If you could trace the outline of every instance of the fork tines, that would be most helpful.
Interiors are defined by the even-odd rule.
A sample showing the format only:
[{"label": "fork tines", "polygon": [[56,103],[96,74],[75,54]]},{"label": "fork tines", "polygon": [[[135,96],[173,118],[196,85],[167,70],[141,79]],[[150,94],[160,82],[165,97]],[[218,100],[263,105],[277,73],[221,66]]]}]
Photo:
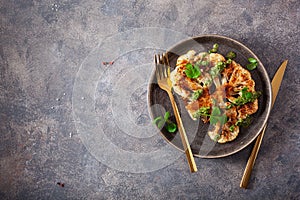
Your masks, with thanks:
[{"label": "fork tines", "polygon": [[157,78],[158,78],[162,79],[160,78],[168,77],[170,72],[170,70],[167,54],[165,53],[161,54],[155,54],[154,56],[154,60],[156,68],[156,74]]}]

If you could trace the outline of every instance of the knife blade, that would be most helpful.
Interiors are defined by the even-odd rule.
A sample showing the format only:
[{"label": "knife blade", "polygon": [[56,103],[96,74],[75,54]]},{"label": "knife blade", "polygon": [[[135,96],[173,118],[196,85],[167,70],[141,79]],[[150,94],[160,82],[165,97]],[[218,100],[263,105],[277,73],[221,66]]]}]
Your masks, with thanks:
[{"label": "knife blade", "polygon": [[[263,137],[266,129],[267,123],[266,123],[261,132],[257,138],[255,144],[253,148],[250,156],[247,163],[240,185],[241,188],[247,188],[249,180],[250,180],[251,173],[254,166],[255,161],[260,148]],[[285,60],[278,69],[273,78],[271,83],[272,87],[272,99],[271,106],[272,108],[274,104],[283,78],[284,74],[288,61],[289,60]]]}]

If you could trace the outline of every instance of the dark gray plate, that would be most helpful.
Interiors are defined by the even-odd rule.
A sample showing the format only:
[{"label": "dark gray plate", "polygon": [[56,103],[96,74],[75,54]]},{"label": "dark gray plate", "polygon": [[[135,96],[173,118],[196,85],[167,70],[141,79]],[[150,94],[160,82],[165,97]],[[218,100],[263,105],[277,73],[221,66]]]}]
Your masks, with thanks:
[{"label": "dark gray plate", "polygon": [[[237,41],[223,36],[213,35],[204,35],[191,38],[180,42],[168,50],[168,56],[172,71],[175,67],[178,56],[184,54],[189,50],[194,50],[197,52],[207,51],[212,48],[214,43],[220,44],[218,52],[224,55],[229,51],[233,51],[238,55],[234,60],[245,67],[248,62],[247,59],[250,57],[257,59],[259,64],[255,70],[251,71],[252,78],[255,80],[256,86],[256,90],[263,92],[259,99],[259,109],[252,117],[253,121],[249,127],[240,129],[240,133],[234,141],[223,144],[219,144],[209,139],[207,132],[210,124],[204,124],[201,120],[194,121],[189,117],[187,112],[180,97],[174,94],[176,99],[187,135],[193,152],[195,156],[205,158],[217,158],[227,156],[235,153],[241,150],[251,143],[259,134],[266,122],[270,112],[272,94],[270,81],[266,71],[263,65],[254,53],[244,45]],[[163,115],[165,111],[170,111],[174,117],[170,101],[166,92],[160,89],[156,82],[156,79],[153,71],[149,84],[148,91],[148,101],[149,111],[152,118]],[[180,137],[179,132],[171,133],[167,132],[165,129],[161,129],[161,134],[167,141],[178,149],[183,150]],[[171,118],[175,123],[175,117]]]}]

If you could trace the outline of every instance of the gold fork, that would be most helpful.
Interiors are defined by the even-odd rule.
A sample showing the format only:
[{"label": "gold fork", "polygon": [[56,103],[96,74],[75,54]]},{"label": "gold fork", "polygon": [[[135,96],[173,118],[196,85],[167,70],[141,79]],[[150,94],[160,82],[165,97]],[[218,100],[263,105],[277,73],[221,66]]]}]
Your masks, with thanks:
[{"label": "gold fork", "polygon": [[184,149],[189,165],[191,172],[196,172],[197,170],[197,166],[196,166],[192,151],[191,150],[182,121],[173,95],[172,92],[172,86],[170,78],[170,68],[167,56],[166,54],[159,55],[159,54],[154,56],[154,60],[156,68],[156,76],[159,87],[167,92],[169,96],[173,109],[181,139],[183,144]]}]

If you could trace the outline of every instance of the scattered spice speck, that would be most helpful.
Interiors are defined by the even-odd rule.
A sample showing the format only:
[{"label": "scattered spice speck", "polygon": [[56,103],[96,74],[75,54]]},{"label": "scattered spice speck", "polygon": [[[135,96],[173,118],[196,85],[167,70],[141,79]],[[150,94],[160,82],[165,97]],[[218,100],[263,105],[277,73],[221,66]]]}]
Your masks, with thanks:
[{"label": "scattered spice speck", "polygon": [[113,65],[114,63],[114,61],[110,61],[110,62],[105,61],[101,63],[106,66],[107,65]]},{"label": "scattered spice speck", "polygon": [[61,186],[59,187],[64,187],[64,183],[58,182],[57,181],[57,185]]}]

